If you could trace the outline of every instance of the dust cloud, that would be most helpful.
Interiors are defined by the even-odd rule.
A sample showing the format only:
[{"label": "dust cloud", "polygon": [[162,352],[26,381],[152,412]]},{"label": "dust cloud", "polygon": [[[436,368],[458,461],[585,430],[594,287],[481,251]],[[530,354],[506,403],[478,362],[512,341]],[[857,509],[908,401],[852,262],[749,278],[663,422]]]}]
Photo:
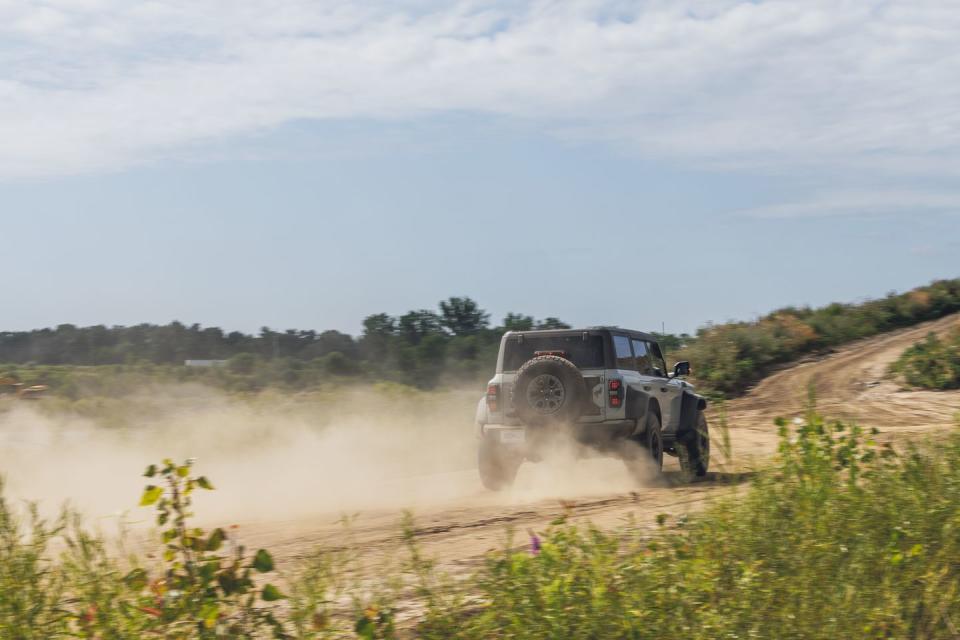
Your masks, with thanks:
[{"label": "dust cloud", "polygon": [[637,484],[619,461],[607,459],[575,460],[573,451],[560,447],[539,464],[524,463],[512,490],[494,494],[481,489],[475,468],[474,411],[479,394],[474,390],[422,393],[394,388],[360,388],[294,395],[266,394],[254,397],[235,397],[201,386],[183,385],[152,388],[130,397],[88,399],[69,403],[50,398],[36,403],[11,401],[0,407],[0,472],[5,477],[7,498],[40,501],[43,512],[50,513],[66,501],[94,521],[124,515],[130,523],[149,522],[150,513],[136,507],[145,479],[141,475],[147,465],[168,457],[178,460],[196,458],[195,471],[212,479],[217,491],[197,495],[194,508],[202,522],[228,523],[285,520],[326,513],[349,513],[363,510],[506,504],[633,490]]}]

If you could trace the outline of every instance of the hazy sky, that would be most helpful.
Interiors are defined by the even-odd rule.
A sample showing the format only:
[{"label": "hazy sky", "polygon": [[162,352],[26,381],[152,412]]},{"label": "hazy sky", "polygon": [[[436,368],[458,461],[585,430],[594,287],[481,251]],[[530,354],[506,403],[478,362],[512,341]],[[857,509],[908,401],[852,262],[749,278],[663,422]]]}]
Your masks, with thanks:
[{"label": "hazy sky", "polygon": [[0,245],[5,278],[0,331],[71,323],[201,322],[231,329],[332,328],[355,332],[366,314],[428,308],[449,295],[471,295],[498,320],[509,310],[573,322],[690,331],[708,321],[747,318],[782,305],[854,300],[960,275],[960,16],[953,2],[784,1],[546,2],[220,2],[85,0],[0,0]]}]

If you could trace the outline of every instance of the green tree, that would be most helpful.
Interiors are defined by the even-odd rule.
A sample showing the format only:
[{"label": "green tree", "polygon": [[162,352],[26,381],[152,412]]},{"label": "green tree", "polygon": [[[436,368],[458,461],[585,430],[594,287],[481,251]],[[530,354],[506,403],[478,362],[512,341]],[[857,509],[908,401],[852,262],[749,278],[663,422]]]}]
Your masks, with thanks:
[{"label": "green tree", "polygon": [[527,331],[533,329],[534,325],[534,318],[531,316],[510,312],[505,317],[503,321],[503,331]]},{"label": "green tree", "polygon": [[361,353],[366,360],[379,363],[383,360],[396,333],[396,320],[384,312],[366,317],[363,322],[364,331],[360,343]]},{"label": "green tree", "polygon": [[548,317],[543,320],[536,323],[536,329],[569,329],[572,327],[568,324],[563,322],[557,318],[553,317]]},{"label": "green tree", "polygon": [[348,358],[357,359],[359,354],[356,342],[350,335],[334,330],[327,330],[314,337],[306,346],[299,351],[299,355],[306,360],[325,356],[332,353],[337,352]]},{"label": "green tree", "polygon": [[396,320],[384,312],[367,316],[363,321],[364,330],[363,337],[378,337],[385,338],[393,336],[396,330]]},{"label": "green tree", "polygon": [[398,333],[406,342],[412,345],[418,345],[424,337],[431,335],[440,334],[442,331],[441,320],[437,314],[429,310],[419,310],[408,312],[399,318],[398,325]]},{"label": "green tree", "polygon": [[489,320],[489,314],[480,309],[475,301],[467,297],[453,297],[439,303],[441,311],[441,325],[454,335],[460,336],[474,334],[487,327]]}]

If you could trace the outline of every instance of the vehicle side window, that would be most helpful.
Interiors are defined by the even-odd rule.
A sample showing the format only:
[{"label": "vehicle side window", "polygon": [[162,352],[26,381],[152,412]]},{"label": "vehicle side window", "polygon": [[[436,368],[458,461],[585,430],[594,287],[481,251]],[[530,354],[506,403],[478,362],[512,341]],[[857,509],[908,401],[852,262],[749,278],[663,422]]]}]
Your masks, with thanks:
[{"label": "vehicle side window", "polygon": [[648,352],[647,344],[640,340],[633,340],[632,343],[636,361],[637,369],[642,375],[653,375],[653,369],[654,365]]},{"label": "vehicle side window", "polygon": [[613,340],[617,369],[626,369],[631,370],[635,369],[635,364],[632,352],[629,337],[614,335]]},{"label": "vehicle side window", "polygon": [[660,369],[661,375],[666,377],[667,371],[663,355],[658,344],[654,342],[650,342],[648,345],[651,358],[652,366]]}]

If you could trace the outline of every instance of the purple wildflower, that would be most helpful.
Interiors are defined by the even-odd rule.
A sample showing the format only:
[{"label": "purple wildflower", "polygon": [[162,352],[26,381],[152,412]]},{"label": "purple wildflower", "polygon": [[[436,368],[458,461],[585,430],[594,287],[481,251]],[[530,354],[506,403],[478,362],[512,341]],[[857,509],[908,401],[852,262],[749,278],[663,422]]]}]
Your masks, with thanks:
[{"label": "purple wildflower", "polygon": [[530,539],[531,545],[531,555],[537,555],[541,550],[541,541],[539,537],[535,533],[531,533]]}]

